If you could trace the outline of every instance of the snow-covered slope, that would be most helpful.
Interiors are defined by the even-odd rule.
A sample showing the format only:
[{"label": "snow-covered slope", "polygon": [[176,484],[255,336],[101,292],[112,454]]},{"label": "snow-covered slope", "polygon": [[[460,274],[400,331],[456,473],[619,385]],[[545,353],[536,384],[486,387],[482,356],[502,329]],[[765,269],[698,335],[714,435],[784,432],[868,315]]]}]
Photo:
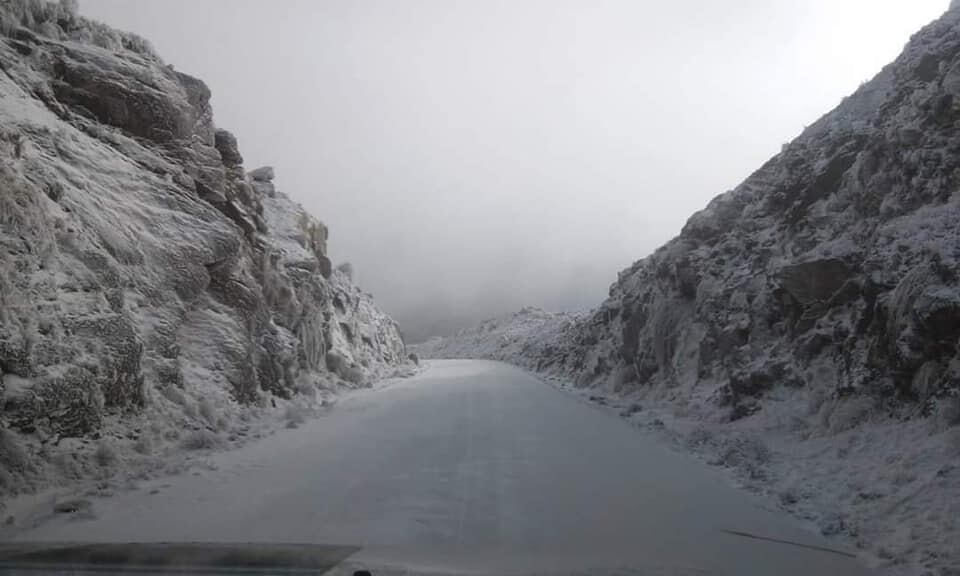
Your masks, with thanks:
[{"label": "snow-covered slope", "polygon": [[462,330],[449,338],[434,338],[409,348],[421,357],[439,359],[490,359],[503,361],[536,371],[542,371],[551,365],[551,358],[563,357],[573,352],[570,348],[576,331],[586,315],[578,313],[551,313],[535,307],[527,307],[516,313],[487,320],[474,327]]},{"label": "snow-covered slope", "polygon": [[274,188],[269,167],[246,174],[235,137],[215,127],[206,85],[164,64],[143,40],[77,16],[72,2],[48,3],[41,0],[11,0],[0,3],[0,363],[0,495],[52,481],[106,471],[131,448],[143,456],[180,441],[204,446],[242,435],[251,411],[347,383],[355,386],[392,373],[407,359],[397,325],[344,275],[332,270],[326,251],[327,228]]},{"label": "snow-covered slope", "polygon": [[[824,532],[840,533],[881,558],[893,572],[916,573],[923,567],[960,569],[960,370],[960,18],[960,9],[953,9],[913,37],[900,57],[738,186],[689,219],[679,236],[620,274],[607,300],[556,340],[554,331],[543,338],[522,315],[495,324],[494,332],[478,328],[420,348],[423,356],[479,356],[501,359],[566,377],[594,395],[626,398],[630,418],[674,429],[689,447],[709,453],[714,462],[739,464],[745,483],[777,495],[780,504],[819,523]],[[557,326],[567,320],[538,317],[538,325]]]}]

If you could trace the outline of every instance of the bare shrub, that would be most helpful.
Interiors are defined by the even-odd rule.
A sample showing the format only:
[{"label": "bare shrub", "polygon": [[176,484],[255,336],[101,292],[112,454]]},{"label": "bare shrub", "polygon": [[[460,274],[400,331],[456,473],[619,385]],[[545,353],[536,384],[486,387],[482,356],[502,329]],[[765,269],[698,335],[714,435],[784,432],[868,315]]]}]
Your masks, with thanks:
[{"label": "bare shrub", "polygon": [[183,448],[191,451],[202,450],[211,450],[222,446],[223,440],[216,434],[207,430],[199,430],[192,432],[185,437],[181,444]]},{"label": "bare shrub", "polygon": [[865,397],[858,397],[838,401],[834,407],[828,419],[828,428],[830,432],[835,434],[850,430],[865,422],[870,416],[873,410],[873,401]]},{"label": "bare shrub", "polygon": [[299,379],[294,386],[294,390],[296,394],[304,396],[312,396],[317,392],[317,388],[315,383],[308,379]]},{"label": "bare shrub", "polygon": [[937,426],[941,428],[948,428],[960,425],[960,393],[954,395],[948,396],[939,400],[936,407],[935,418]]},{"label": "bare shrub", "polygon": [[701,426],[699,426],[692,430],[687,439],[687,445],[694,448],[706,445],[712,442],[714,438],[714,433],[710,430]]},{"label": "bare shrub", "polygon": [[143,455],[149,455],[152,451],[153,448],[151,438],[145,435],[141,435],[134,443],[133,448],[136,453]]},{"label": "bare shrub", "polygon": [[739,436],[724,442],[716,460],[711,463],[735,468],[744,472],[752,479],[762,479],[766,477],[766,466],[772,458],[772,454],[768,447],[758,438],[746,436]]},{"label": "bare shrub", "polygon": [[62,21],[71,25],[77,20],[75,0],[66,0],[58,2],[45,0],[4,0],[5,16],[1,31],[8,36],[20,26],[42,35],[59,38],[61,30],[58,24]]},{"label": "bare shrub", "polygon": [[117,462],[118,458],[115,448],[109,443],[105,442],[101,442],[97,447],[93,455],[94,460],[97,465],[103,468],[109,467],[113,465]]},{"label": "bare shrub", "polygon": [[305,422],[309,413],[306,408],[299,406],[291,405],[287,407],[285,413],[286,427],[292,429],[297,428]]},{"label": "bare shrub", "polygon": [[29,473],[31,468],[27,454],[20,445],[14,435],[5,429],[0,428],[0,492],[7,491],[15,488],[16,481]]},{"label": "bare shrub", "polygon": [[354,269],[353,265],[349,262],[343,262],[337,266],[336,270],[345,276],[349,280],[352,282],[354,278]]},{"label": "bare shrub", "polygon": [[807,398],[807,411],[809,415],[815,415],[819,413],[823,405],[830,397],[830,393],[825,388],[817,387],[809,390]]},{"label": "bare shrub", "polygon": [[173,386],[165,386],[160,389],[160,394],[170,401],[182,406],[187,405],[187,399],[181,390]]},{"label": "bare shrub", "polygon": [[62,14],[67,15],[71,17],[77,17],[79,9],[78,0],[59,0],[59,4],[60,8]]},{"label": "bare shrub", "polygon": [[136,34],[128,32],[119,32],[121,44],[125,49],[150,58],[156,58],[157,55],[153,46],[148,40]]},{"label": "bare shrub", "polygon": [[950,455],[955,458],[960,458],[960,428],[953,428],[946,433],[946,438],[947,448]]},{"label": "bare shrub", "polygon": [[204,398],[200,400],[198,407],[198,414],[211,425],[216,423],[216,411],[211,402],[208,399]]},{"label": "bare shrub", "polygon": [[366,379],[364,372],[356,366],[348,366],[341,372],[341,376],[349,383],[360,386],[364,384]]}]

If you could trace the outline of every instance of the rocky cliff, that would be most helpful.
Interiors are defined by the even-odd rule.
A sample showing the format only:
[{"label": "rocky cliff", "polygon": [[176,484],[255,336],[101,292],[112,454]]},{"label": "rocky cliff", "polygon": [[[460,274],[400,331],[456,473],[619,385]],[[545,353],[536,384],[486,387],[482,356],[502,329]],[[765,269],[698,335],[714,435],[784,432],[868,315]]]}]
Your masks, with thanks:
[{"label": "rocky cliff", "polygon": [[344,383],[356,386],[393,372],[407,358],[397,325],[343,274],[333,270],[327,252],[327,227],[274,188],[272,168],[246,172],[235,137],[215,125],[207,85],[164,64],[144,40],[77,16],[73,1],[11,0],[0,3],[0,369],[0,494],[55,476],[52,466],[68,477],[82,475],[90,467],[81,456],[97,447],[104,467],[120,446],[133,445],[145,453],[151,443],[175,442],[190,431],[233,437],[232,422],[247,415],[244,407],[268,406]]},{"label": "rocky cliff", "polygon": [[[606,302],[571,328],[566,318],[539,317],[539,331],[526,331],[530,315],[516,315],[419,348],[426,357],[481,356],[506,360],[573,380],[578,387],[636,401],[628,417],[659,426],[674,424],[686,447],[711,453],[711,462],[723,462],[733,452],[749,485],[779,493],[779,504],[816,521],[826,533],[843,533],[905,573],[946,565],[958,567],[956,517],[960,486],[954,465],[960,453],[960,254],[960,10],[955,7],[913,37],[899,58],[804,132],[734,190],[719,196],[688,221],[679,236],[618,275]],[[655,419],[634,413],[655,408]]]},{"label": "rocky cliff", "polygon": [[777,385],[820,390],[831,396],[868,395],[884,408],[924,414],[953,406],[960,389],[960,285],[958,279],[960,191],[960,12],[953,10],[914,36],[900,57],[790,144],[737,188],[714,199],[707,208],[691,217],[678,237],[620,274],[608,298],[579,333],[582,354],[556,359],[579,372],[582,385],[608,384],[616,388],[716,386],[713,401],[728,408],[729,418],[742,418],[762,408],[756,401]]}]

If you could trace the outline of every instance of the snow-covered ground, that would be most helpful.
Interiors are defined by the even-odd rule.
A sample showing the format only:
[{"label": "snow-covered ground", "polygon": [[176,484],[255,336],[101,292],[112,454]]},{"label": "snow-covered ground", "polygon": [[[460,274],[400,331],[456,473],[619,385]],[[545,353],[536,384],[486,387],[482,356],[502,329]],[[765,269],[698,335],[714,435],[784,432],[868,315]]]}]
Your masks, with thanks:
[{"label": "snow-covered ground", "polygon": [[[772,507],[784,510],[814,524],[826,536],[857,549],[886,575],[952,574],[960,568],[960,429],[933,418],[904,421],[878,413],[867,400],[828,399],[803,389],[778,387],[765,398],[762,411],[732,422],[718,417],[711,387],[685,389],[639,388],[625,393],[611,387],[577,386],[576,374],[562,374],[551,364],[539,372],[552,385],[609,409],[651,435],[714,466],[727,469],[729,481],[761,496]],[[571,316],[531,309],[489,321],[449,338],[433,340],[414,348],[424,358],[486,358],[504,361],[535,371],[543,358],[529,355],[530,350],[559,350],[567,344],[556,336],[568,330]]]},{"label": "snow-covered ground", "polygon": [[[213,455],[186,475],[143,482],[110,498],[93,498],[85,511],[58,514],[35,528],[13,534],[19,541],[141,541],[294,542],[354,545],[362,549],[351,561],[380,569],[382,563],[434,568],[426,573],[485,574],[625,574],[850,575],[863,573],[856,559],[784,513],[759,506],[756,498],[724,485],[717,472],[663,446],[593,406],[557,392],[520,370],[498,362],[437,360],[418,376],[346,394],[337,405],[296,430],[286,430],[232,453]],[[730,531],[752,534],[769,540],[746,538]]]}]

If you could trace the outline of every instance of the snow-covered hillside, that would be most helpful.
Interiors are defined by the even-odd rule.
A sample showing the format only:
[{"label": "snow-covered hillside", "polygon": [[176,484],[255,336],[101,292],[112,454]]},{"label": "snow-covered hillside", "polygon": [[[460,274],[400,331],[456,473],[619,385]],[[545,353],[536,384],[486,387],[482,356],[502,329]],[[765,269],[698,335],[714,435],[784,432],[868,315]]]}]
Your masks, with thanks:
[{"label": "snow-covered hillside", "polygon": [[573,334],[586,315],[574,313],[555,314],[537,308],[527,307],[514,314],[487,320],[474,327],[463,330],[448,338],[435,338],[409,348],[424,358],[470,359],[470,358],[499,360],[534,370],[541,371],[550,365],[550,359],[571,352],[565,348],[570,345]]},{"label": "snow-covered hillside", "polygon": [[523,313],[419,347],[423,357],[471,356],[500,359],[562,377],[604,402],[622,398],[625,416],[676,436],[681,444],[740,471],[743,482],[772,495],[777,504],[816,522],[825,533],[842,535],[871,553],[894,574],[960,570],[960,368],[960,34],[960,9],[953,9],[914,36],[900,57],[738,186],[691,217],[679,236],[620,274],[607,301],[578,321],[537,313],[535,325],[550,328],[543,336]]},{"label": "snow-covered hillside", "polygon": [[395,372],[408,361],[396,324],[344,275],[332,269],[326,250],[327,228],[274,188],[272,168],[246,172],[235,137],[215,126],[207,86],[163,63],[144,40],[77,16],[74,1],[12,0],[0,3],[0,375],[0,495],[117,470],[139,470],[170,449],[208,447],[243,440],[261,412],[299,403],[306,405],[341,385],[358,386]]}]

